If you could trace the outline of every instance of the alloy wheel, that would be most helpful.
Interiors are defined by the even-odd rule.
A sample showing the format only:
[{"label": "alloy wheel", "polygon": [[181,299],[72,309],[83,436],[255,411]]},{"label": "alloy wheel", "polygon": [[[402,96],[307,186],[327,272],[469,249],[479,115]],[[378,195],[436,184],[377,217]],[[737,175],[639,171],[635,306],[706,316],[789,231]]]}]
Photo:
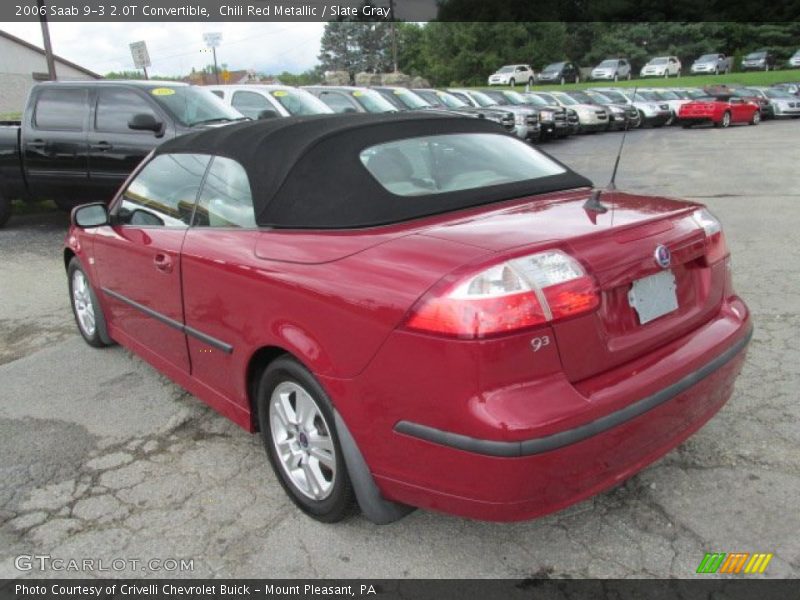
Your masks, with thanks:
[{"label": "alloy wheel", "polygon": [[332,493],[336,479],[337,465],[337,457],[330,426],[312,395],[301,386],[293,381],[284,381],[276,386],[270,397],[269,420],[275,452],[282,469],[294,487],[307,498],[318,501],[326,499]]},{"label": "alloy wheel", "polygon": [[79,326],[86,337],[90,338],[94,336],[96,329],[96,321],[95,312],[87,280],[83,272],[79,269],[74,271],[72,278],[72,299]]}]

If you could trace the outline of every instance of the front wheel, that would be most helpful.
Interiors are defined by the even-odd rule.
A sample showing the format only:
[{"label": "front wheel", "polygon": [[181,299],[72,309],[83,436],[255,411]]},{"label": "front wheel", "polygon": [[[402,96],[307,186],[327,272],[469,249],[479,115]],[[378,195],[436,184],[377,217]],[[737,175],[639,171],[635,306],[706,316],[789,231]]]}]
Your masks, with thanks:
[{"label": "front wheel", "polygon": [[726,111],[723,116],[721,121],[719,125],[723,128],[727,128],[730,126],[731,122],[731,116],[730,112]]},{"label": "front wheel", "polygon": [[68,272],[70,299],[74,317],[81,335],[90,346],[100,348],[111,345],[110,339],[107,333],[105,318],[98,300],[81,263],[78,258],[72,258],[68,267]]},{"label": "front wheel", "polygon": [[355,507],[355,499],[335,426],[333,407],[326,393],[310,372],[293,358],[283,357],[272,362],[262,376],[258,389],[257,406],[260,429],[267,454],[273,469],[282,486],[294,503],[304,512],[316,520],[328,523],[338,522],[351,514]]},{"label": "front wheel", "polygon": [[12,210],[12,205],[11,200],[7,198],[0,192],[0,227],[2,227],[7,223],[10,218]]},{"label": "front wheel", "polygon": [[749,123],[749,125],[757,125],[760,123],[761,119],[760,111],[754,111],[754,112]]}]

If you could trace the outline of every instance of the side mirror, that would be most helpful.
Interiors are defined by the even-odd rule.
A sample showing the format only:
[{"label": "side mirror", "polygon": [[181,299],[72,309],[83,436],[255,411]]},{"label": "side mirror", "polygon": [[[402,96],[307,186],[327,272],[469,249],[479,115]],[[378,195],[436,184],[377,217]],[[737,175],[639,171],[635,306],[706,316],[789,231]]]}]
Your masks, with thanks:
[{"label": "side mirror", "polygon": [[162,134],[164,125],[156,119],[154,115],[147,113],[134,114],[129,121],[128,124],[129,129],[140,131],[151,131],[157,134]]},{"label": "side mirror", "polygon": [[272,109],[266,109],[259,112],[257,116],[258,120],[275,118],[279,117],[278,113]]},{"label": "side mirror", "polygon": [[82,228],[94,228],[109,224],[110,220],[107,206],[102,203],[93,203],[79,206],[74,208],[71,213],[71,222],[74,226]]}]

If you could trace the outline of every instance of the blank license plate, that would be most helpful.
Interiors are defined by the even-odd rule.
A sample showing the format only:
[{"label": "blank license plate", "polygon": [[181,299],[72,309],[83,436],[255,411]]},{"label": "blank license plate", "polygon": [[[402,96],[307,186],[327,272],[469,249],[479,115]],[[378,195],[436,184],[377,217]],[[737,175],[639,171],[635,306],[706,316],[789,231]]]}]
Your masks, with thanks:
[{"label": "blank license plate", "polygon": [[628,295],[629,303],[637,313],[641,325],[645,324],[673,311],[677,310],[678,306],[675,277],[671,270],[666,270],[659,273],[634,281]]}]

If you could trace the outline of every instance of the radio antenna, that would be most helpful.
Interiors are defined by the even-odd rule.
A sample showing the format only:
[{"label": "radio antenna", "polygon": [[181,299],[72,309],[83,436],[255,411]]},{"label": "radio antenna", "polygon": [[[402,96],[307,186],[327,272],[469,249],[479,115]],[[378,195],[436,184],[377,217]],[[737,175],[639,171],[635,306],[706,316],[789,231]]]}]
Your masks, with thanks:
[{"label": "radio antenna", "polygon": [[[622,137],[616,157],[610,180],[605,190],[612,191],[616,190],[615,181],[629,126],[630,121],[626,115],[625,120],[625,125]],[[608,207],[602,204],[601,197],[603,190],[599,189],[593,190],[589,198],[583,205],[583,209],[603,214],[608,211]],[[634,88],[633,95],[634,101],[638,90],[638,85]],[[633,106],[633,100],[631,100],[631,106]],[[627,104],[625,109],[627,112]]]}]

